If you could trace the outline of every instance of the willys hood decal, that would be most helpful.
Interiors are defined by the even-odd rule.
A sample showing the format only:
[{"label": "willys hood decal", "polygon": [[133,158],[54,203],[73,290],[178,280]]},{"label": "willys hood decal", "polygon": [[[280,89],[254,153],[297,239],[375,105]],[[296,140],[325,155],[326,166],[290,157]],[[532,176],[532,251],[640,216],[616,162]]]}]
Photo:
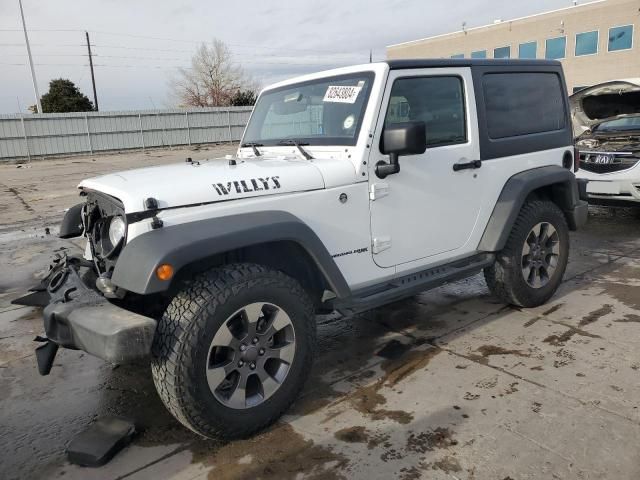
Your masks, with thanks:
[{"label": "willys hood decal", "polygon": [[610,81],[592,86],[579,91],[569,97],[575,137],[588,130],[595,125],[604,121],[613,119],[621,115],[630,115],[640,113],[640,78],[630,78]]},{"label": "willys hood decal", "polygon": [[110,174],[85,180],[80,183],[79,188],[100,191],[120,199],[124,203],[126,213],[143,211],[145,198],[153,197],[157,200],[159,209],[220,201],[322,189],[325,185],[321,171],[312,162],[294,157],[258,157],[254,159],[242,159],[230,158],[196,161],[170,165],[138,169]]}]

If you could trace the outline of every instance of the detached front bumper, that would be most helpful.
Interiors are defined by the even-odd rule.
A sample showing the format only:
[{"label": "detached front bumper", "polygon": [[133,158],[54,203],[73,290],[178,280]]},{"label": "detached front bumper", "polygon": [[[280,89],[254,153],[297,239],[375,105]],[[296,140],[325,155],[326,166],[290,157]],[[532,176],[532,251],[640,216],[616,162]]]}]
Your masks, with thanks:
[{"label": "detached front bumper", "polygon": [[47,338],[38,338],[45,343],[36,349],[39,370],[42,375],[48,374],[59,346],[72,349],[79,349],[109,362],[121,364],[149,355],[157,323],[154,319],[129,311],[110,302],[100,294],[85,284],[81,276],[83,260],[78,258],[64,256],[52,269],[40,288],[46,287],[46,291],[50,297],[50,302],[44,309],[43,314],[44,326]]}]

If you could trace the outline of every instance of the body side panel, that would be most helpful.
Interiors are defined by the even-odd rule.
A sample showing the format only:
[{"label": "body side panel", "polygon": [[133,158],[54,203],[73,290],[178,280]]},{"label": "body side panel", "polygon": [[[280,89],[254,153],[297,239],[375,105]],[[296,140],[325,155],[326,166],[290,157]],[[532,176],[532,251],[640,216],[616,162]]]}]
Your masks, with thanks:
[{"label": "body side panel", "polygon": [[[568,150],[572,150],[572,146],[568,145],[567,147],[542,151],[526,154],[499,158],[489,161],[483,161],[482,167],[473,171],[478,175],[477,180],[482,183],[482,195],[478,198],[468,198],[468,202],[480,202],[480,209],[474,229],[472,233],[465,244],[454,252],[446,252],[396,266],[399,275],[421,270],[432,264],[442,263],[453,257],[457,257],[469,255],[479,251],[495,251],[486,249],[480,243],[490,219],[504,186],[511,177],[524,171],[550,166],[561,169],[563,155]],[[452,186],[452,195],[464,195],[464,192],[457,191]]]}]

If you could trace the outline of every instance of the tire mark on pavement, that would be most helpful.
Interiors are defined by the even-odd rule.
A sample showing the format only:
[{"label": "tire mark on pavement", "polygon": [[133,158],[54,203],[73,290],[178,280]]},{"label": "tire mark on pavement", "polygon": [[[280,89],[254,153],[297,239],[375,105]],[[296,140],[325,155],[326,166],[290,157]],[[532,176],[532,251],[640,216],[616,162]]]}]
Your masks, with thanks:
[{"label": "tire mark on pavement", "polygon": [[7,185],[3,184],[1,185],[16,198],[23,206],[28,212],[32,213],[36,213],[34,209],[28,204],[20,194],[16,188],[12,187],[8,187]]}]

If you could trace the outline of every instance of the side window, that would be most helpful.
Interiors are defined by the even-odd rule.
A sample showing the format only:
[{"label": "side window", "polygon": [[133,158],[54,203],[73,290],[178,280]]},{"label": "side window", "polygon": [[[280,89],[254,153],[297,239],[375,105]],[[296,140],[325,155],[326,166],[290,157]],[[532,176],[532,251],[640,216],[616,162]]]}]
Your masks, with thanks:
[{"label": "side window", "polygon": [[483,75],[483,86],[488,132],[490,138],[497,139],[537,133],[548,132],[564,129],[566,125],[566,116],[564,96],[564,91],[559,76],[554,73],[494,73]]},{"label": "side window", "polygon": [[432,147],[466,142],[467,138],[466,133],[464,96],[462,81],[459,77],[451,76],[442,76],[438,77],[418,77],[397,79],[392,86],[390,99],[385,118],[385,126],[392,124],[413,121],[423,121],[426,126],[427,146]]}]

